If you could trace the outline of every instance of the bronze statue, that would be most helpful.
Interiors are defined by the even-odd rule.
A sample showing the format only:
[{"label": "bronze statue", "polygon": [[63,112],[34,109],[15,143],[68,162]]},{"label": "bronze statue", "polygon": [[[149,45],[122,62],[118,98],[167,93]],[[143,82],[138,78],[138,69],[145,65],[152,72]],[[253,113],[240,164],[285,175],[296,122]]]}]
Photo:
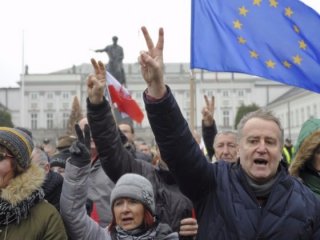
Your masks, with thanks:
[{"label": "bronze statue", "polygon": [[109,61],[107,65],[107,71],[111,73],[121,84],[126,86],[126,81],[125,74],[122,61],[124,57],[124,55],[123,48],[117,44],[118,39],[117,35],[112,38],[113,44],[109,45],[102,49],[95,50],[95,52],[104,52],[108,53]]}]

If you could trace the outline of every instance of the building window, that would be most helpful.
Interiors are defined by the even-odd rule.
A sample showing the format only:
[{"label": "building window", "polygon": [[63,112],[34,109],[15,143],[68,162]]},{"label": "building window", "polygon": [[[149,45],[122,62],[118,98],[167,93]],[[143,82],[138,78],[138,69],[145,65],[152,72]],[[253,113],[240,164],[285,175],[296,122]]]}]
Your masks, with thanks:
[{"label": "building window", "polygon": [[316,119],[317,117],[317,106],[315,103],[313,106],[313,115]]},{"label": "building window", "polygon": [[37,100],[38,98],[38,93],[34,92],[30,93],[30,96],[31,100]]},{"label": "building window", "polygon": [[31,113],[31,129],[37,129],[37,121],[38,123],[37,117],[37,113]]},{"label": "building window", "polygon": [[299,111],[297,108],[296,110],[295,113],[296,111],[295,115],[296,121],[296,125],[294,126],[299,126]]},{"label": "building window", "polygon": [[238,92],[238,96],[241,97],[245,96],[244,95],[244,91],[243,90],[239,90]]},{"label": "building window", "polygon": [[47,113],[47,129],[52,129],[53,127],[53,113]]},{"label": "building window", "polygon": [[230,121],[229,111],[223,111],[223,126],[225,127],[229,127],[230,126],[229,119]]},{"label": "building window", "polygon": [[311,110],[310,106],[307,106],[307,118],[308,120],[311,116]]},{"label": "building window", "polygon": [[65,99],[69,99],[69,92],[62,92],[62,98]]},{"label": "building window", "polygon": [[69,114],[67,113],[63,113],[63,122],[62,123],[63,127],[62,125],[63,129],[64,129],[68,128],[67,127],[69,116]]},{"label": "building window", "polygon": [[303,108],[301,108],[300,112],[301,110],[301,123],[304,123],[305,119],[305,113]]},{"label": "building window", "polygon": [[229,92],[225,90],[225,91],[222,92],[223,97],[228,97],[229,96]]},{"label": "building window", "polygon": [[48,92],[50,93],[47,93],[47,99],[53,99],[54,94],[52,92]]}]

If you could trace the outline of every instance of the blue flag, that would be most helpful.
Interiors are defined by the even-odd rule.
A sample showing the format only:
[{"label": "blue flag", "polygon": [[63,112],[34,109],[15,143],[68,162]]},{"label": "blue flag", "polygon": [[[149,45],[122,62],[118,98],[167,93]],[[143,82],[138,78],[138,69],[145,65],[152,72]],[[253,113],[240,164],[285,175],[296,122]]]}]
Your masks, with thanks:
[{"label": "blue flag", "polygon": [[220,72],[239,72],[259,76],[293,86],[320,93],[320,16],[314,10],[298,0],[192,0],[191,58],[191,69],[197,68]]}]

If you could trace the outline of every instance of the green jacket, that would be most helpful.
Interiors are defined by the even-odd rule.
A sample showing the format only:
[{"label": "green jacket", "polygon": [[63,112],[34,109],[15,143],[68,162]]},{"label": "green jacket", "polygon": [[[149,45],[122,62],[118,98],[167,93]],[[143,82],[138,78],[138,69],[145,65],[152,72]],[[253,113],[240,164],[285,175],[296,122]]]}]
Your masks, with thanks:
[{"label": "green jacket", "polygon": [[[63,222],[58,211],[49,203],[45,200],[41,200],[36,205],[31,208],[26,218],[22,219],[20,223],[13,222],[6,225],[0,225],[0,240],[66,240],[67,237]],[[40,188],[44,180],[45,176],[43,170],[38,167],[37,165],[31,164],[30,168],[25,172],[12,179],[9,185],[5,188],[1,190],[0,198],[15,205],[29,197],[31,193]]]}]

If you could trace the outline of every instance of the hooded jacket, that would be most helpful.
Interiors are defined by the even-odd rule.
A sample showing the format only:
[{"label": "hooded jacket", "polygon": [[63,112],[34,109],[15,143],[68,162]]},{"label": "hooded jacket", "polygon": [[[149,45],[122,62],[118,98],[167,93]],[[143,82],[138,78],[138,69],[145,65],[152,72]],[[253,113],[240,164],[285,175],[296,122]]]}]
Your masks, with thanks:
[{"label": "hooded jacket", "polygon": [[[43,192],[41,188],[45,178],[45,174],[43,170],[35,164],[31,163],[30,167],[23,173],[12,179],[7,187],[1,190],[0,201],[0,219],[1,223],[0,228],[0,240],[23,239],[56,240],[66,240],[67,238],[63,222],[56,208],[43,199]],[[16,212],[17,215],[12,222],[6,224],[10,219],[12,212]],[[15,210],[9,211],[10,207],[14,207]],[[9,203],[9,208],[7,203]]]},{"label": "hooded jacket", "polygon": [[320,145],[320,131],[316,131],[304,140],[299,149],[289,169],[290,174],[301,179],[306,186],[307,186],[315,193],[320,197],[320,176],[318,172],[313,168],[312,162],[314,155],[315,151]]},{"label": "hooded jacket", "polygon": [[193,138],[188,126],[168,86],[167,94],[156,102],[148,100],[144,92],[144,99],[148,118],[160,150],[162,158],[166,160],[170,169],[177,180],[181,191],[193,201],[196,210],[199,227],[197,239],[206,240],[222,240],[267,239],[289,239],[293,240],[304,239],[320,240],[320,200],[306,187],[299,181],[288,174],[285,168],[279,165],[277,180],[273,186],[270,194],[264,206],[260,205],[253,192],[239,163],[229,164],[223,161],[212,164],[208,162]]}]

